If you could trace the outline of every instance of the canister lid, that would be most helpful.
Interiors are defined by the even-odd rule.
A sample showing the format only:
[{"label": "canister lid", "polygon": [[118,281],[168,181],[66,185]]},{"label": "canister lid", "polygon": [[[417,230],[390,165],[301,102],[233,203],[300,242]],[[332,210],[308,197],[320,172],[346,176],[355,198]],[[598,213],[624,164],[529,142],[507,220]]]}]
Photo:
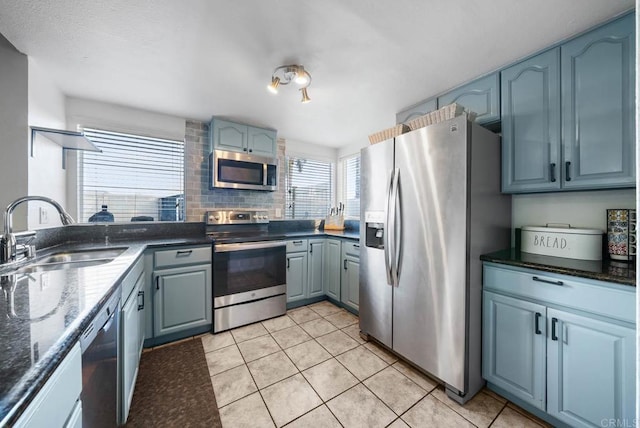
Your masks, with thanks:
[{"label": "canister lid", "polygon": [[585,228],[580,228],[568,226],[561,226],[553,224],[555,225],[539,226],[522,226],[522,231],[538,232],[555,233],[575,234],[586,235],[601,235],[605,232],[599,229]]}]

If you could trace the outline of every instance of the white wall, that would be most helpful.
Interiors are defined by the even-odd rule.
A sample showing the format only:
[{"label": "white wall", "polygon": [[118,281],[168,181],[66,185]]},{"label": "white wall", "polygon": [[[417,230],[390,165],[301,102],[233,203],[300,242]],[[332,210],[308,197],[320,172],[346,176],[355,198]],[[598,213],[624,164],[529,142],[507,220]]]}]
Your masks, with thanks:
[{"label": "white wall", "polygon": [[[36,136],[33,146],[33,157],[28,157],[28,194],[51,197],[68,210],[66,190],[66,171],[62,167],[62,147],[42,136]],[[56,129],[65,129],[66,120],[64,96],[51,80],[46,72],[33,57],[28,57],[28,125]],[[32,230],[40,228],[53,227],[61,224],[56,211],[45,203],[30,202],[28,212],[28,228]],[[41,207],[48,212],[48,220],[44,223],[40,223],[39,211]],[[29,141],[31,136],[29,132]]]},{"label": "white wall", "polygon": [[512,202],[512,223],[514,228],[518,228],[524,225],[544,225],[548,223],[569,223],[573,227],[599,228],[606,232],[606,209],[619,208],[634,208],[636,204],[635,197],[635,189],[580,192],[573,192],[546,194],[514,195]]},{"label": "white wall", "polygon": [[336,162],[337,160],[337,148],[322,146],[310,143],[305,143],[298,141],[287,139],[286,140],[285,152],[286,156],[303,156],[314,159]]},{"label": "white wall", "polygon": [[66,103],[67,123],[71,129],[76,130],[78,126],[95,127],[106,130],[137,134],[152,137],[179,140],[184,140],[186,119],[114,104],[71,97],[66,97]]},{"label": "white wall", "polygon": [[[0,198],[0,206],[2,210],[12,201],[27,194],[28,190],[28,134],[27,123],[28,119],[27,100],[28,87],[27,68],[27,56],[19,52],[0,34]],[[26,230],[26,210],[22,207],[16,210],[14,225],[15,230]]]}]

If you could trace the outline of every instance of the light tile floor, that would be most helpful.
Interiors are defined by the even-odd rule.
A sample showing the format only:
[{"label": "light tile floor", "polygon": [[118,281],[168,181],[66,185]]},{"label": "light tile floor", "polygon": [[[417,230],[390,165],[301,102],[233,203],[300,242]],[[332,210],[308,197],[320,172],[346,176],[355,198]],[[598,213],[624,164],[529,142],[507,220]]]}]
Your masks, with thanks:
[{"label": "light tile floor", "polygon": [[485,388],[463,407],[446,397],[443,387],[380,347],[359,337],[358,317],[326,301],[289,311],[284,316],[221,333],[201,336],[222,421],[223,428],[262,427],[439,427],[517,427],[536,428],[550,426]]}]

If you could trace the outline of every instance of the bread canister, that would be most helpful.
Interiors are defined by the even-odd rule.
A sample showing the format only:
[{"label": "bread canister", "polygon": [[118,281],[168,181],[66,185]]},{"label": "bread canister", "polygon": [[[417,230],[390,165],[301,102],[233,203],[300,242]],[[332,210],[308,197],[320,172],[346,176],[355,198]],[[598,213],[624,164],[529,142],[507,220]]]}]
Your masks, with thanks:
[{"label": "bread canister", "polygon": [[570,225],[564,226],[548,225],[546,226],[523,226],[521,236],[521,251],[534,254],[583,260],[602,260],[602,243],[603,231],[598,229],[570,227]]}]

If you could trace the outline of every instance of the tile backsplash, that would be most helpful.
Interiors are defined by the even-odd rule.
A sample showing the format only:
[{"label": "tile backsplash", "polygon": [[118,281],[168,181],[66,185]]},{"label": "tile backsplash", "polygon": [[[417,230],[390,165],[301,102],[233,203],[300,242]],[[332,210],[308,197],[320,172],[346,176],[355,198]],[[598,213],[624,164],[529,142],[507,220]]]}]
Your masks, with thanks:
[{"label": "tile backsplash", "polygon": [[285,207],[285,167],[285,139],[278,139],[277,156],[279,160],[278,185],[278,190],[274,192],[230,189],[209,189],[209,156],[210,152],[209,127],[207,123],[196,121],[187,121],[185,136],[185,178],[186,218],[187,222],[200,222],[205,220],[205,212],[212,209],[231,208],[263,208],[268,210],[270,218],[278,220],[276,209],[280,209],[280,219],[284,217]]}]

